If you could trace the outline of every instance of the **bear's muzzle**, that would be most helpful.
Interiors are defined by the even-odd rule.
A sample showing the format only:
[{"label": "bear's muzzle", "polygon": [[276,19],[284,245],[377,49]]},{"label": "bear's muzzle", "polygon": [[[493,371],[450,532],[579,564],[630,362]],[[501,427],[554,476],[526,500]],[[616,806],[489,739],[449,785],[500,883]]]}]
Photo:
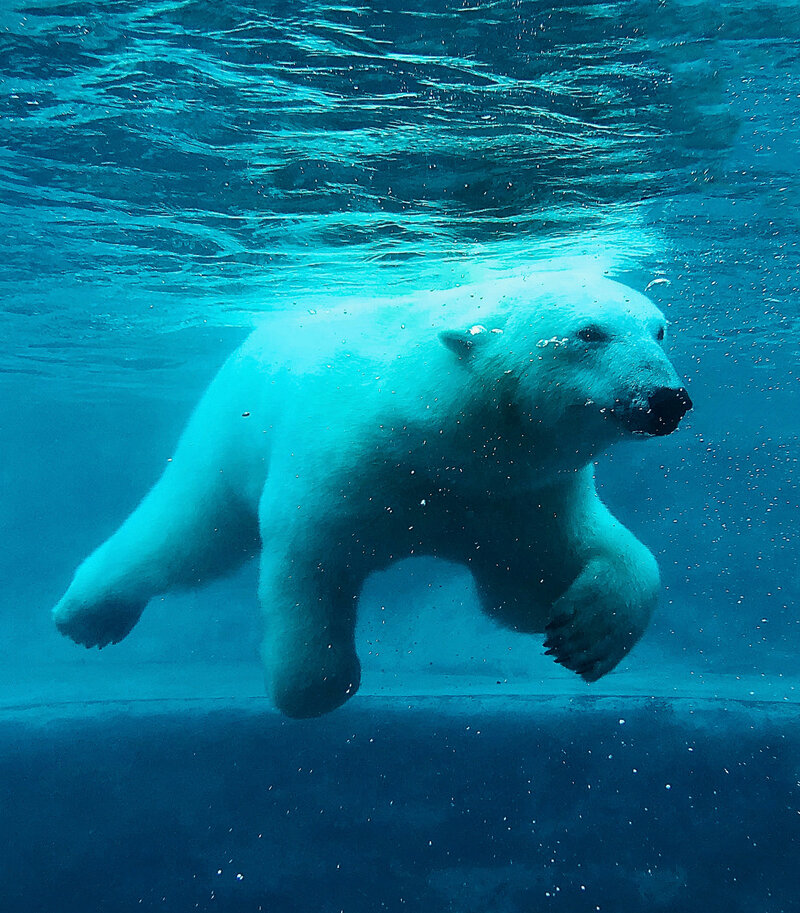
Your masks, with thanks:
[{"label": "bear's muzzle", "polygon": [[693,404],[685,388],[659,387],[648,396],[646,406],[635,407],[629,411],[626,417],[628,426],[634,433],[662,436],[673,432],[688,411],[692,408]]}]

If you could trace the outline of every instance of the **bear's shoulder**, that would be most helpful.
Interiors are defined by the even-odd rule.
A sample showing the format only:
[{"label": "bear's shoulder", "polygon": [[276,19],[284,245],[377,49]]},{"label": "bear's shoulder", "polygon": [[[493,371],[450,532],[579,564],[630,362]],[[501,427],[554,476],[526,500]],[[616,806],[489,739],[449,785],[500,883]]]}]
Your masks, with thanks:
[{"label": "bear's shoulder", "polygon": [[475,326],[502,328],[511,316],[522,331],[539,316],[552,315],[557,323],[579,313],[581,317],[603,312],[612,317],[614,311],[642,311],[654,306],[643,296],[599,273],[547,269],[513,275],[494,275],[481,281],[437,291],[419,291],[391,296],[344,300],[322,297],[309,303],[310,298],[289,309],[267,315],[239,350],[239,357],[255,359],[263,368],[291,367],[299,372],[346,358],[383,363],[426,345],[437,345],[441,331],[463,331]]},{"label": "bear's shoulder", "polygon": [[264,318],[239,349],[239,357],[253,358],[263,365],[290,365],[299,370],[312,367],[326,360],[353,357],[386,361],[419,346],[435,342],[443,330],[490,323],[503,309],[504,292],[508,284],[487,283],[442,291],[420,292],[394,298],[375,298],[342,302],[321,301],[315,306],[303,305],[292,310],[273,313]]}]

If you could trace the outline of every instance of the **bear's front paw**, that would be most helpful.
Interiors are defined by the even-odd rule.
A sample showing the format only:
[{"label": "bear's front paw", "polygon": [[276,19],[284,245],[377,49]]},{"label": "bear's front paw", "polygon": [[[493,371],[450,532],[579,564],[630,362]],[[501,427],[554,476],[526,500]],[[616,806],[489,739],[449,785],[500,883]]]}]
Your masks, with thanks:
[{"label": "bear's front paw", "polygon": [[608,619],[599,614],[588,623],[583,615],[573,610],[562,612],[554,617],[546,628],[545,653],[554,657],[554,661],[577,673],[587,682],[596,681],[614,668],[631,648],[635,641],[633,634],[625,631],[625,625],[620,629],[613,618]]},{"label": "bear's front paw", "polygon": [[610,672],[631,649],[644,633],[656,601],[655,588],[648,586],[644,592],[621,594],[609,578],[609,574],[590,573],[577,581],[554,605],[552,617],[546,627],[545,654],[553,656],[556,662],[577,673],[587,682],[594,682]]},{"label": "bear's front paw", "polygon": [[53,619],[60,632],[74,641],[88,648],[95,647],[101,648],[107,645],[121,641],[136,624],[144,609],[145,603],[129,602],[119,598],[109,598],[97,603],[88,605],[68,601],[66,597],[53,609]]},{"label": "bear's front paw", "polygon": [[278,709],[288,717],[301,719],[321,716],[339,707],[355,694],[360,684],[360,664],[355,654],[335,662],[327,661],[324,665],[276,669],[271,690],[273,699]]}]

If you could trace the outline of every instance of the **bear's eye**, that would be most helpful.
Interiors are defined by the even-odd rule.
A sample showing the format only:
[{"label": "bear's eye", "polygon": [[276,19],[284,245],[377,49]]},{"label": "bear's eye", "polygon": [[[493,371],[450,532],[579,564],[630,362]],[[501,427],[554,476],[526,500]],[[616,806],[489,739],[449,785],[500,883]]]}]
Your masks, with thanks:
[{"label": "bear's eye", "polygon": [[656,338],[659,342],[664,340],[665,336],[665,328],[661,325],[656,332]]},{"label": "bear's eye", "polygon": [[608,334],[600,327],[596,325],[589,325],[579,330],[577,334],[579,339],[588,343],[605,341],[608,337]]}]

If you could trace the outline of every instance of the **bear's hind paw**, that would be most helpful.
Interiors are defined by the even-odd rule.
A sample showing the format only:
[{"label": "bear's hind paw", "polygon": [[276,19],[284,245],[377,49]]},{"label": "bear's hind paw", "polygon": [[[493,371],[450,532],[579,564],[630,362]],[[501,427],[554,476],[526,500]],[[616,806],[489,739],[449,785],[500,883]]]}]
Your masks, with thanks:
[{"label": "bear's hind paw", "polygon": [[64,599],[53,609],[53,619],[59,631],[77,643],[89,648],[95,647],[102,648],[110,644],[116,644],[126,637],[138,621],[146,604],[129,602],[119,598],[111,598],[90,606],[69,604]]}]

